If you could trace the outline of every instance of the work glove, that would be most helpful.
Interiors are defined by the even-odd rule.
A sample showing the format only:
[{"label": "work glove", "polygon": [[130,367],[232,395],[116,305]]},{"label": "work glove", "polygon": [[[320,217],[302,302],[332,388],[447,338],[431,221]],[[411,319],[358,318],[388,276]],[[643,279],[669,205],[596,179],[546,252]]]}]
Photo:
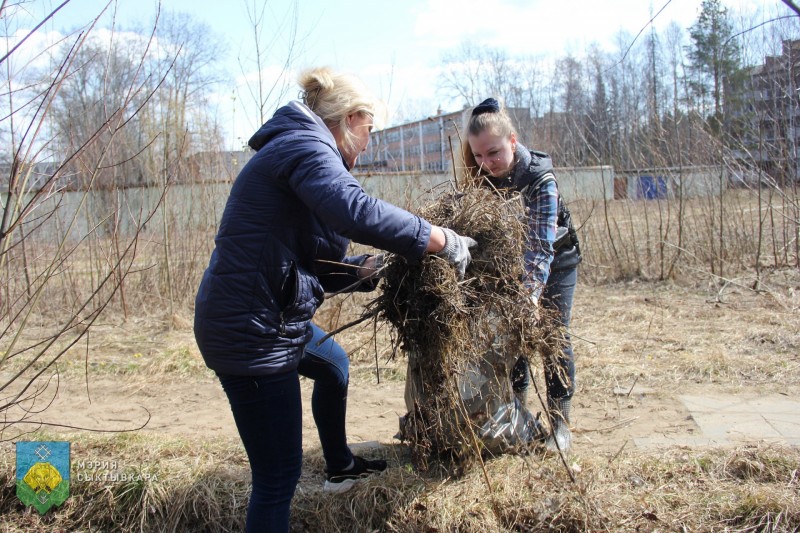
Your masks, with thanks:
[{"label": "work glove", "polygon": [[469,249],[477,245],[477,241],[469,237],[461,236],[448,228],[441,228],[445,234],[446,242],[444,247],[441,251],[436,253],[436,255],[443,258],[456,267],[458,279],[463,279],[467,267],[471,260]]},{"label": "work glove", "polygon": [[381,253],[379,254],[366,256],[359,266],[360,266],[358,274],[361,279],[379,279],[383,277],[385,273],[384,268],[386,261],[386,254]]}]

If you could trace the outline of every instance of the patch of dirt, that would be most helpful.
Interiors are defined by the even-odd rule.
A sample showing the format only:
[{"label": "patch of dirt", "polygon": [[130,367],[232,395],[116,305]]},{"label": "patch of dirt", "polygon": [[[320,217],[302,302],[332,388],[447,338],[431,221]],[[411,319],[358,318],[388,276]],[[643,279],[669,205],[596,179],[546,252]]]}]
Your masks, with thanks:
[{"label": "patch of dirt", "polygon": [[[45,412],[34,418],[47,422],[106,431],[136,429],[146,423],[142,433],[177,435],[191,439],[222,438],[235,440],[238,436],[226,398],[219,383],[212,380],[176,381],[152,380],[146,383],[135,382],[128,377],[101,376],[91,379],[88,396],[85,382],[76,375],[62,377],[57,396]],[[637,393],[627,396],[609,390],[609,394],[576,395],[574,411],[576,451],[583,449],[612,454],[634,439],[655,435],[693,434],[698,428],[676,396],[656,393]],[[405,413],[404,383],[396,381],[377,383],[374,379],[351,382],[348,403],[348,435],[351,443],[374,442],[391,443],[398,428],[398,417]],[[302,379],[302,391],[304,402],[304,448],[311,449],[319,447],[310,407],[312,381]],[[543,410],[532,397],[530,404],[532,411]],[[687,391],[702,392],[696,387],[688,387]],[[55,391],[45,391],[44,397]]]},{"label": "patch of dirt", "polygon": [[[770,292],[758,294],[740,287],[728,288],[721,298],[718,290],[684,288],[669,284],[630,283],[595,287],[579,285],[573,315],[578,382],[573,411],[575,454],[616,454],[636,447],[636,440],[662,436],[675,442],[698,435],[699,428],[678,396],[698,396],[720,392],[751,395],[777,391],[795,398],[800,391],[800,320],[798,311],[796,275]],[[184,436],[190,439],[238,439],[228,403],[218,382],[205,372],[130,374],[92,373],[88,391],[84,375],[74,369],[61,375],[57,393],[53,382],[40,399],[54,398],[45,411],[30,418],[71,426],[105,430],[135,429],[151,418],[142,432]],[[389,377],[378,384],[374,374],[374,351],[353,362],[349,397],[347,430],[351,443],[368,442],[393,443],[399,416],[405,413],[403,380],[395,377],[404,367],[402,356],[386,363],[387,346],[382,346],[379,358]],[[146,342],[124,326],[107,327],[98,343],[104,349],[88,353],[90,362],[113,361],[129,352],[155,358],[160,353],[185,353],[195,366],[202,366],[189,328],[164,332],[152,327]],[[309,450],[319,448],[310,408],[311,382],[304,379],[302,385],[304,404],[304,447]],[[373,336],[371,324],[356,332],[346,332],[344,346],[353,346],[352,338]],[[534,392],[528,400],[533,411],[542,410]],[[355,344],[368,353],[371,342],[362,339]],[[126,346],[125,338],[134,339],[136,346]],[[140,332],[142,325],[128,325]],[[540,372],[539,391],[544,391]],[[21,413],[8,413],[10,419]]]}]

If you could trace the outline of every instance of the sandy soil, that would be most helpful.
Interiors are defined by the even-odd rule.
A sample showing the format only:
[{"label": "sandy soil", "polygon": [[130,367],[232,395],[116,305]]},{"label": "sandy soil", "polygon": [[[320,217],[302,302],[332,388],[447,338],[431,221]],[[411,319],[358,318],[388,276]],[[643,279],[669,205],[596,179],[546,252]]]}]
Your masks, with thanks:
[{"label": "sandy soil", "polygon": [[[111,430],[133,429],[147,424],[141,431],[146,434],[180,435],[190,439],[223,438],[237,439],[237,434],[224,393],[217,382],[210,380],[168,382],[160,381],[147,384],[132,384],[113,377],[94,378],[90,386],[91,403],[87,397],[85,383],[69,377],[62,381],[57,399],[39,419],[78,427]],[[582,449],[614,454],[621,446],[632,446],[633,439],[663,435],[677,438],[681,435],[691,435],[699,429],[675,395],[651,392],[626,395],[627,391],[609,389],[607,395],[575,396],[574,425],[577,452]],[[403,382],[363,382],[351,384],[348,406],[348,436],[351,443],[377,442],[389,443],[398,429],[398,417],[406,412],[403,397]],[[308,449],[319,447],[310,407],[311,382],[304,380],[302,385],[304,401],[304,446]],[[682,392],[701,393],[706,387],[689,386]],[[535,397],[529,402],[532,410],[542,410]]]}]

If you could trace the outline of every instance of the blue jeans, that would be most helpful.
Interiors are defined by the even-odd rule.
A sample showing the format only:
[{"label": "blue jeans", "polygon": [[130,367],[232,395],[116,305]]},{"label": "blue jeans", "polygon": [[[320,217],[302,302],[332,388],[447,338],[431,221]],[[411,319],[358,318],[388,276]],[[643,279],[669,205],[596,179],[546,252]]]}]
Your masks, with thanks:
[{"label": "blue jeans", "polygon": [[246,531],[250,533],[259,531],[286,533],[289,529],[289,515],[291,500],[301,473],[302,459],[302,408],[299,379],[297,371],[264,376],[244,376],[218,375],[224,390],[228,397],[235,422],[250,463],[253,486],[248,507]]},{"label": "blue jeans", "polygon": [[[547,329],[545,339],[545,345],[557,344],[549,341],[548,336],[557,335],[561,336],[557,343],[561,349],[561,353],[556,357],[557,365],[545,363],[545,375],[548,397],[553,399],[566,398],[571,398],[574,393],[575,369],[574,354],[569,333],[569,329],[574,293],[577,281],[577,267],[551,272],[541,297],[540,303],[543,308],[558,310],[558,322]],[[518,391],[528,390],[529,385],[529,364],[528,357],[523,355],[517,361],[512,371],[513,390]],[[552,361],[552,357],[545,357],[545,361]]]},{"label": "blue jeans", "polygon": [[345,425],[347,398],[349,381],[349,359],[347,353],[331,336],[318,346],[317,344],[326,334],[322,329],[311,323],[313,335],[311,340],[306,346],[298,367],[298,374],[314,380],[311,403],[313,417],[316,424],[326,466],[329,471],[343,470],[351,464],[353,456],[347,444]]},{"label": "blue jeans", "polygon": [[313,379],[312,408],[328,470],[345,469],[353,459],[346,442],[345,423],[349,360],[343,349],[331,337],[317,347],[317,342],[326,334],[312,323],[313,338],[306,346],[297,370],[263,376],[246,376],[218,375],[230,403],[234,419],[251,467],[253,487],[247,511],[247,531],[288,532],[290,505],[302,468],[302,407],[299,374]]}]

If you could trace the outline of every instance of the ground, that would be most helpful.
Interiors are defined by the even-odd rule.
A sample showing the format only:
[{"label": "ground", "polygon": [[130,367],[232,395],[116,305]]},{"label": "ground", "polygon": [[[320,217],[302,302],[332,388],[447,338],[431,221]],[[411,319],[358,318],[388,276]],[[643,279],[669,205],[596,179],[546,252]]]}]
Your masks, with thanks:
[{"label": "ground", "polygon": [[[800,446],[800,333],[798,273],[777,272],[763,286],[768,290],[752,291],[743,280],[718,286],[688,287],[664,283],[620,283],[599,286],[581,285],[576,295],[573,328],[577,365],[577,390],[573,406],[574,454],[617,454],[625,450],[680,446],[701,447],[764,442]],[[214,376],[203,367],[187,320],[172,320],[169,328],[162,322],[131,320],[100,325],[92,337],[87,361],[84,347],[67,358],[52,405],[34,419],[70,426],[100,430],[129,430],[147,423],[140,431],[145,434],[177,435],[200,440],[214,438],[237,440],[237,432],[224,394]],[[380,383],[376,377],[375,350],[371,343],[372,326],[344,333],[339,341],[354,352],[348,410],[347,432],[351,443],[391,443],[398,428],[398,417],[405,413],[402,356],[388,361],[389,346],[378,349]],[[304,447],[310,451],[319,447],[309,406],[311,383],[303,379],[304,415]],[[531,393],[529,404],[534,411],[541,410],[537,396]],[[55,393],[54,381],[43,398]],[[88,381],[82,369],[90,368]]]}]

